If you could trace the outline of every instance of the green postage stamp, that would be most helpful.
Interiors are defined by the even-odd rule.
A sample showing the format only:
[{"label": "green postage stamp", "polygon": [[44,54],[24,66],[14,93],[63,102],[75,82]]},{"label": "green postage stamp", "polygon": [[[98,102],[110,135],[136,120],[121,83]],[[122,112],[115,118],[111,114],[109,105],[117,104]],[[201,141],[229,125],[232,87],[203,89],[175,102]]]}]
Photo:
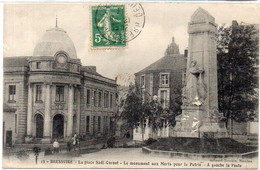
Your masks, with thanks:
[{"label": "green postage stamp", "polygon": [[125,9],[125,5],[101,5],[97,6],[93,6],[91,7],[92,19],[92,46],[93,48],[102,47],[125,47],[126,45],[126,40]]}]

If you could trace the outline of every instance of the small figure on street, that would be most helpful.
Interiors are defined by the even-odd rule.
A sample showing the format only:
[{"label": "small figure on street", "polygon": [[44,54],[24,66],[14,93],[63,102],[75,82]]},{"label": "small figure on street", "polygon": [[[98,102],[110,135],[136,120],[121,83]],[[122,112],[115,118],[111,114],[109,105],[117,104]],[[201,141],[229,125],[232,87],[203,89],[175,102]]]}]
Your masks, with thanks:
[{"label": "small figure on street", "polygon": [[75,151],[77,146],[79,147],[79,139],[76,133],[75,133],[72,139],[73,141],[73,145]]},{"label": "small figure on street", "polygon": [[67,151],[70,152],[72,147],[71,144],[71,142],[69,140],[67,143]]},{"label": "small figure on street", "polygon": [[33,150],[35,155],[36,165],[37,163],[38,157],[41,150],[42,149],[38,147],[34,147]]},{"label": "small figure on street", "polygon": [[56,138],[53,144],[54,152],[54,153],[58,153],[59,151],[59,143],[57,139]]}]

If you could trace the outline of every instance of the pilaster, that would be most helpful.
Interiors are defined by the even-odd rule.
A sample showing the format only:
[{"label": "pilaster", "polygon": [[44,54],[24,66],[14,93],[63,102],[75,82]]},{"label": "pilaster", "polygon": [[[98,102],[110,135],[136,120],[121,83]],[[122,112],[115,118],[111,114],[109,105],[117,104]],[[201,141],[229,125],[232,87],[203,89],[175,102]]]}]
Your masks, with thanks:
[{"label": "pilaster", "polygon": [[68,113],[67,128],[67,138],[71,138],[72,137],[73,129],[73,107],[74,93],[74,89],[73,85],[69,85],[68,100]]},{"label": "pilaster", "polygon": [[29,83],[28,88],[28,99],[27,114],[27,135],[25,139],[26,144],[27,143],[30,143],[32,140],[32,108],[33,102],[32,104],[33,100],[32,98],[33,92],[33,88],[31,83]]},{"label": "pilaster", "polygon": [[46,83],[45,86],[45,107],[44,124],[44,130],[43,134],[44,138],[42,139],[42,143],[50,143],[51,139],[51,127],[50,129],[51,125],[51,84]]}]

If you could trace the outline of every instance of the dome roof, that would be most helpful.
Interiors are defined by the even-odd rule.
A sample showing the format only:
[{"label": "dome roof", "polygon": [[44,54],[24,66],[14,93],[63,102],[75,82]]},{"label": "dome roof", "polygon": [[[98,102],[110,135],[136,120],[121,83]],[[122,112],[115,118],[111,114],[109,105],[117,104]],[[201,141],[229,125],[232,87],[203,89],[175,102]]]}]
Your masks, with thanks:
[{"label": "dome roof", "polygon": [[64,52],[68,54],[70,58],[72,58],[76,59],[77,57],[75,46],[70,38],[64,30],[58,27],[54,27],[54,28],[47,30],[43,37],[40,39],[34,49],[33,56],[53,56],[58,52]]}]

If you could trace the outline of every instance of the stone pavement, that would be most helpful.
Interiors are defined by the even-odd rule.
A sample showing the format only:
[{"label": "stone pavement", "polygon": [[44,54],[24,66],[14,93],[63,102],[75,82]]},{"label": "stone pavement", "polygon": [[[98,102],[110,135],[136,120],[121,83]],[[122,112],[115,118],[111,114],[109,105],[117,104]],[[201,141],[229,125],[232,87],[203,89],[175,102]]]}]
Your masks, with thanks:
[{"label": "stone pavement", "polygon": [[[51,148],[49,149],[53,150],[53,145],[51,144],[17,144],[13,146],[15,147],[8,148],[4,148],[3,151],[4,155],[9,155],[7,156],[13,155],[17,153],[22,150],[30,153],[35,146],[36,148],[36,146],[41,148],[41,152],[43,152],[46,150],[44,149]],[[83,141],[80,142],[80,148],[81,150],[94,149],[92,148],[100,149],[105,147],[106,148],[107,143],[106,145],[107,138],[97,138],[99,139],[94,139]],[[132,141],[132,139],[120,138],[116,138],[116,142],[114,146],[114,147],[118,147],[131,146],[135,144]],[[60,142],[60,147],[61,153],[67,153],[67,146],[66,142]],[[72,150],[73,152],[73,147]],[[76,150],[78,150],[77,148]]]}]

